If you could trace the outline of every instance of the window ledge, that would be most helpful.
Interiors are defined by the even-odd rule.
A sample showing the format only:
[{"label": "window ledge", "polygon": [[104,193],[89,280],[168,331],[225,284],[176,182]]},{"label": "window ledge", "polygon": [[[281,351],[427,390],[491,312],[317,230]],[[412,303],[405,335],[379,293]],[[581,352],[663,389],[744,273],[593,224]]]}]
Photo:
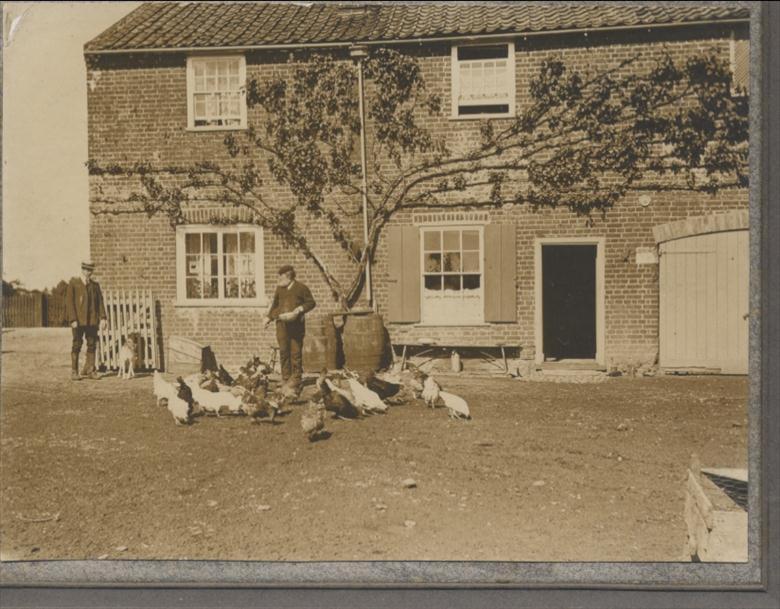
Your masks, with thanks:
[{"label": "window ledge", "polygon": [[443,323],[439,322],[435,323],[424,323],[416,323],[411,326],[415,328],[449,328],[453,327],[464,328],[472,328],[489,327],[494,325],[488,322],[481,322],[459,323],[454,322],[452,323]]},{"label": "window ledge", "polygon": [[245,126],[204,126],[200,127],[188,126],[185,131],[192,132],[208,132],[231,131],[244,131],[248,129],[248,127],[244,125]]},{"label": "window ledge", "polygon": [[240,302],[216,301],[200,303],[196,302],[180,301],[178,300],[173,303],[174,308],[181,309],[233,309],[237,308],[244,309],[267,309],[269,301],[252,301],[244,303]]},{"label": "window ledge", "polygon": [[448,120],[460,121],[473,120],[496,119],[512,119],[516,118],[516,114],[489,114],[467,115],[455,115],[451,114]]}]

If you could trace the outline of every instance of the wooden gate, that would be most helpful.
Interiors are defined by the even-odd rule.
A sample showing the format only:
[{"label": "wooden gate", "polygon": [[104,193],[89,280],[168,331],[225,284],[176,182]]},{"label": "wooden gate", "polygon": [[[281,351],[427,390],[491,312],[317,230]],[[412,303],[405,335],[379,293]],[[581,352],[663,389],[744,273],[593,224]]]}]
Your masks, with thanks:
[{"label": "wooden gate", "polygon": [[110,290],[103,291],[107,317],[107,328],[99,333],[99,364],[110,370],[119,370],[118,352],[128,335],[135,334],[137,338],[138,367],[146,369],[159,369],[160,365],[157,323],[155,312],[155,301],[150,290]]},{"label": "wooden gate", "polygon": [[727,374],[748,374],[749,255],[747,230],[736,230],[685,237],[662,243],[660,249],[660,365],[664,368],[678,369],[699,368]]}]

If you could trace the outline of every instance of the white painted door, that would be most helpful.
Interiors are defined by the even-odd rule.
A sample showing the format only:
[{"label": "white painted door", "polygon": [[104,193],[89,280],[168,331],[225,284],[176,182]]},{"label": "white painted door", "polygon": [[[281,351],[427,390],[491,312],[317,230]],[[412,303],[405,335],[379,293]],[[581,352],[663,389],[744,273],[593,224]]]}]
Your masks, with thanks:
[{"label": "white painted door", "polygon": [[664,368],[699,368],[718,369],[725,374],[748,374],[749,255],[747,229],[693,236],[662,243],[660,247],[660,365]]}]

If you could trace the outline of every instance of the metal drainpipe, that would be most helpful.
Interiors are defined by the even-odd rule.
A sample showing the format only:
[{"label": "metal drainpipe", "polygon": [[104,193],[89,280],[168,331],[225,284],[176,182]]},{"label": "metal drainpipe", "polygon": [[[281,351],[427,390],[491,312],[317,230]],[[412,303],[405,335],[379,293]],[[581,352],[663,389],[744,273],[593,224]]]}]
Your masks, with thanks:
[{"label": "metal drainpipe", "polygon": [[[368,246],[368,220],[366,149],[365,113],[364,102],[363,67],[363,60],[367,55],[367,51],[365,46],[354,46],[350,48],[350,56],[357,59],[359,99],[359,110],[361,138],[360,144],[361,156],[362,182],[363,230],[364,236],[364,244]],[[371,273],[370,256],[366,261],[365,274],[366,290],[369,306],[376,310],[372,292]]]}]

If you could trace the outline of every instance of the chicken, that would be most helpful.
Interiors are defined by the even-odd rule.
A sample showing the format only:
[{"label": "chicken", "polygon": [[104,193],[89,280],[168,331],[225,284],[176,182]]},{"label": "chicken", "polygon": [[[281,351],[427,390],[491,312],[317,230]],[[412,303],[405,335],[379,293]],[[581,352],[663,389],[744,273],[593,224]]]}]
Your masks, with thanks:
[{"label": "chicken", "polygon": [[301,415],[301,426],[305,436],[312,442],[316,440],[321,436],[324,429],[324,416],[325,408],[321,401],[318,403],[310,402],[306,409]]},{"label": "chicken", "polygon": [[355,404],[365,412],[373,412],[385,413],[388,407],[375,392],[362,385],[356,378],[351,376],[347,378],[350,389],[355,399]]},{"label": "chicken", "polygon": [[365,383],[364,383],[367,388],[373,391],[383,400],[394,396],[399,393],[401,386],[400,382],[392,382],[386,378],[380,378],[373,372],[369,372],[366,376]]},{"label": "chicken", "polygon": [[254,420],[252,421],[257,423],[257,419],[266,418],[273,422],[280,406],[275,401],[266,399],[265,396],[259,398],[257,395],[247,392],[242,401],[242,411]]},{"label": "chicken", "polygon": [[332,389],[332,384],[326,376],[327,370],[323,369],[320,374],[316,383],[320,397],[327,411],[332,412],[334,418],[354,419],[360,417],[360,412],[344,393]]},{"label": "chicken", "polygon": [[223,365],[220,365],[217,375],[218,380],[222,385],[229,386],[233,386],[235,382],[233,378],[224,367]]},{"label": "chicken", "polygon": [[423,382],[423,388],[421,396],[428,407],[435,408],[440,397],[441,388],[434,378],[435,377],[426,375]]},{"label": "chicken", "polygon": [[449,412],[450,418],[465,419],[470,419],[470,412],[467,402],[461,397],[445,391],[440,391],[439,395]]},{"label": "chicken", "polygon": [[162,376],[158,371],[154,371],[153,376],[153,391],[156,398],[158,406],[164,406],[172,397],[176,397],[178,392],[177,388],[165,381]]},{"label": "chicken", "polygon": [[188,385],[192,393],[194,399],[204,411],[220,416],[221,408],[225,408],[229,413],[238,414],[241,410],[241,398],[227,391],[213,392],[207,391],[201,388],[197,383],[193,381],[192,377],[188,377],[184,382]]},{"label": "chicken", "polygon": [[174,395],[167,401],[167,408],[172,415],[176,424],[176,425],[189,424],[191,420],[193,405],[188,403]]}]

